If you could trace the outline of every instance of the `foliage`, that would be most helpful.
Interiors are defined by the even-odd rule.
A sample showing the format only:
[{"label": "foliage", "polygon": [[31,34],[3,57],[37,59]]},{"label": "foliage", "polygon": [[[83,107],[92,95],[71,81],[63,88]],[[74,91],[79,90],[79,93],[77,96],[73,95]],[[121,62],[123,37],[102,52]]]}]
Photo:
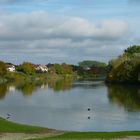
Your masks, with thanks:
[{"label": "foliage", "polygon": [[1,77],[5,76],[7,72],[6,65],[3,61],[0,61],[0,75]]},{"label": "foliage", "polygon": [[62,74],[63,72],[62,73],[62,68],[60,64],[55,64],[54,67],[55,72],[58,74]]},{"label": "foliage", "polygon": [[61,65],[63,73],[62,71],[62,73],[65,74],[72,74],[73,73],[72,68],[70,65],[64,63]]},{"label": "foliage", "polygon": [[64,63],[62,64],[54,64],[54,66],[50,68],[49,73],[52,74],[65,75],[69,74],[73,74],[72,67],[69,65]]},{"label": "foliage", "polygon": [[23,62],[23,64],[22,64],[18,67],[18,71],[20,71],[28,75],[33,75],[35,73],[35,69],[33,64],[29,62]]},{"label": "foliage", "polygon": [[85,60],[81,62],[79,62],[79,66],[84,68],[89,67],[93,67],[91,66],[98,67],[106,67],[106,64],[102,62],[89,60]]},{"label": "foliage", "polygon": [[84,79],[96,79],[100,77],[101,79],[101,77],[104,78],[106,74],[106,64],[102,62],[95,61],[89,60],[84,60],[86,61],[79,62],[79,67],[77,72],[79,76],[83,78]]},{"label": "foliage", "polygon": [[125,52],[116,59],[110,61],[108,65],[108,68],[107,81],[112,82],[131,83],[135,83],[139,82],[140,68],[140,46],[132,46],[130,47],[124,51]]},{"label": "foliage", "polygon": [[127,54],[132,55],[136,53],[140,53],[140,46],[135,45],[133,46],[128,47],[124,52],[126,53],[124,54]]}]

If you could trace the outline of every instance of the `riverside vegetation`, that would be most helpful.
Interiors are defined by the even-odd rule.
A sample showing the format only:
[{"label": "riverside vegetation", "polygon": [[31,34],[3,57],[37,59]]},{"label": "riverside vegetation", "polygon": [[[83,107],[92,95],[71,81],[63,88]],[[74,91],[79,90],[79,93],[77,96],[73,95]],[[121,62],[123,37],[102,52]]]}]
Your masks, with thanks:
[{"label": "riverside vegetation", "polygon": [[65,63],[61,64],[49,64],[45,66],[48,67],[48,71],[47,72],[39,71],[36,68],[37,65],[33,64],[29,62],[23,62],[22,64],[15,66],[15,72],[9,72],[7,69],[7,63],[0,61],[0,83],[4,82],[23,81],[31,81],[36,80],[40,81],[48,79],[87,79],[96,79],[100,77],[101,77],[105,78],[106,72],[106,64],[104,63],[99,62],[95,61],[84,61],[79,63],[79,66],[66,64]]},{"label": "riverside vegetation", "polygon": [[108,65],[108,69],[107,78],[106,77],[107,82],[114,83],[132,83],[136,84],[140,83],[140,46],[138,46],[134,45],[136,46],[131,46],[125,50],[123,54],[119,56],[118,57],[118,58],[111,60]]},{"label": "riverside vegetation", "polygon": [[77,65],[73,65],[62,63],[64,64],[48,64],[48,71],[47,73],[36,71],[35,67],[36,65],[29,62],[25,62],[20,65],[16,65],[16,72],[12,73],[7,71],[6,63],[0,61],[0,82],[11,81],[20,81],[25,80],[29,81],[36,80],[55,79],[65,79],[72,78],[70,79],[92,80],[103,79],[104,81],[106,76],[106,81],[110,83],[135,83],[135,84],[140,82],[140,46],[136,45],[132,46],[131,46],[125,50],[123,54],[119,56],[115,59],[113,59],[106,65],[107,64],[101,62],[88,60],[80,62],[78,66]]},{"label": "riverside vegetation", "polygon": [[[50,81],[50,86],[54,86],[54,82],[51,82],[55,79],[56,81],[62,79],[91,79],[96,79],[100,77],[105,77],[106,75],[106,81],[109,83],[122,83],[120,84],[128,83],[139,84],[140,80],[140,46],[130,46],[129,48],[125,50],[123,54],[121,55],[116,59],[111,60],[108,65],[107,67],[106,64],[95,61],[84,61],[79,63],[79,66],[70,65],[64,64],[54,64],[49,67],[49,72],[45,73],[36,72],[34,68],[34,64],[33,64],[29,62],[25,62],[22,64],[18,66],[16,66],[16,72],[8,72],[7,70],[6,63],[0,61],[0,74],[1,90],[4,90],[4,83],[9,84],[11,84],[11,82],[17,83],[18,88],[22,90],[26,94],[32,92],[29,90],[34,88],[26,88],[27,91],[24,90],[24,86],[18,86],[20,81],[20,83],[23,83],[28,82],[29,84],[32,80],[36,86],[37,85],[38,85],[46,80]],[[101,138],[105,139],[116,138],[120,138],[128,136],[140,136],[140,132],[138,131],[132,131],[128,132],[80,132],[82,133],[76,132],[65,132],[62,135],[49,138],[44,138],[39,140],[52,139],[86,139]],[[10,122],[4,119],[0,118],[0,133],[6,133],[4,132],[13,133],[38,133],[43,132],[47,133],[52,130],[50,130],[46,128],[37,127],[24,125],[20,125],[15,123]],[[109,96],[111,101],[115,100],[116,102],[116,98],[118,100],[119,104],[125,104],[125,106],[129,106],[131,102],[136,101],[132,104],[137,108],[139,108],[139,102],[136,102],[139,97],[139,94],[134,100],[131,96],[129,87],[127,93],[128,91],[129,98],[130,99],[126,100],[125,95],[120,95],[118,90],[124,90],[119,87],[120,86],[115,85],[114,86],[109,88]],[[55,90],[59,90],[57,85],[55,89]]]}]

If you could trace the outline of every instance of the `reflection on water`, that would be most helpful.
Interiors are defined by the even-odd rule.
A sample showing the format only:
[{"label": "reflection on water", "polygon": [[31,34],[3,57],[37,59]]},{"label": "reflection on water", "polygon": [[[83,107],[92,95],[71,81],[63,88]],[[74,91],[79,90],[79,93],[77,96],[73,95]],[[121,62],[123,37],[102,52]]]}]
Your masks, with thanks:
[{"label": "reflection on water", "polygon": [[[57,92],[69,90],[72,88],[76,88],[78,87],[86,89],[95,88],[99,88],[104,85],[104,82],[100,81],[94,81],[96,82],[88,81],[77,81],[72,83],[72,81],[70,80],[50,80],[52,81],[36,82],[17,83],[12,83],[0,84],[0,100],[4,99],[6,95],[8,92],[17,90],[21,92],[23,96],[30,96],[36,91],[40,89],[44,89],[47,91],[48,88],[53,89],[53,91],[57,93]],[[118,104],[118,105],[123,107],[128,111],[133,111],[140,110],[140,87],[138,86],[114,85],[109,85],[107,86],[108,92],[108,96],[110,103]]]},{"label": "reflection on water", "polygon": [[44,89],[47,90],[49,88],[54,90],[54,92],[65,91],[70,89],[71,87],[72,81],[68,79],[67,81],[67,79],[61,80],[52,80],[51,78],[51,80],[39,82],[37,81],[22,83],[10,83],[0,84],[0,99],[3,99],[9,91],[13,91],[17,90],[21,92],[23,95],[24,96],[30,96],[36,91],[40,89]]},{"label": "reflection on water", "polygon": [[[66,80],[52,80],[39,82],[37,81],[22,83],[8,83],[0,85],[0,116],[1,116],[15,122],[41,126],[61,130],[86,131],[115,131],[136,130],[140,130],[140,87],[136,86],[130,86],[110,85],[106,86],[103,81],[73,81],[64,79]],[[10,113],[10,117],[6,115]],[[54,94],[58,92],[60,94]]]},{"label": "reflection on water", "polygon": [[104,86],[104,81],[75,81],[74,83],[73,81],[72,88],[74,88],[78,87],[86,89],[95,88],[99,88],[103,86]]},{"label": "reflection on water", "polygon": [[5,84],[0,84],[0,99],[3,99],[5,97],[8,90],[7,89],[7,85]]},{"label": "reflection on water", "polygon": [[72,81],[69,79],[66,79],[62,80],[49,80],[48,82],[48,86],[54,90],[56,92],[68,90],[71,88]]},{"label": "reflection on water", "polygon": [[108,88],[108,96],[111,103],[114,103],[119,105],[123,107],[128,111],[133,111],[140,110],[140,87],[136,86],[127,85],[121,86],[123,85],[109,85]]}]

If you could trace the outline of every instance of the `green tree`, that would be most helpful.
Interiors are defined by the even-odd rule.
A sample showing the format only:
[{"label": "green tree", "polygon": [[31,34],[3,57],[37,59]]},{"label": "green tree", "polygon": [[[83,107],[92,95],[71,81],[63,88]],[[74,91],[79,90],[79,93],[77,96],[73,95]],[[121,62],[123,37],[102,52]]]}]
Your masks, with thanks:
[{"label": "green tree", "polygon": [[132,55],[136,53],[136,54],[139,53],[140,53],[140,46],[138,45],[134,45],[129,47],[124,51],[126,54]]},{"label": "green tree", "polygon": [[139,82],[140,68],[140,46],[130,46],[129,48],[125,50],[123,54],[118,57],[118,58],[113,60],[109,62],[108,68],[107,81],[112,82],[134,83],[135,83]]},{"label": "green tree", "polygon": [[24,73],[28,75],[33,75],[35,73],[35,69],[33,64],[29,62],[22,62],[24,63],[20,65],[18,69],[18,70],[23,72]]},{"label": "green tree", "polygon": [[106,67],[107,65],[106,64],[102,62],[89,60],[84,60],[86,61],[79,62],[79,66],[84,68],[85,67],[90,67],[94,66],[101,67]]},{"label": "green tree", "polygon": [[63,74],[63,72],[62,68],[60,64],[54,64],[54,68],[56,73],[59,74]]},{"label": "green tree", "polygon": [[7,71],[6,64],[2,61],[0,61],[0,76],[2,77],[6,75]]},{"label": "green tree", "polygon": [[62,74],[72,74],[73,73],[72,68],[71,66],[64,63],[61,65],[62,69]]},{"label": "green tree", "polygon": [[84,60],[86,61],[79,62],[79,65],[78,74],[81,78],[88,79],[94,79],[98,77],[99,78],[104,78],[106,75],[106,69],[107,65],[106,64],[102,62],[89,60]]}]

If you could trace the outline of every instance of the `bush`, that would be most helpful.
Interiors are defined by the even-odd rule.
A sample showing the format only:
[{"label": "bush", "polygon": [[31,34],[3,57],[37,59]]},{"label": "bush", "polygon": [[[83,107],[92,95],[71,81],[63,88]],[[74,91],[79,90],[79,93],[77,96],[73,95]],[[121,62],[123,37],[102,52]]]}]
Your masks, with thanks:
[{"label": "bush", "polygon": [[33,64],[29,62],[25,62],[18,67],[18,71],[20,71],[28,75],[33,75],[35,73],[35,69]]},{"label": "bush", "polygon": [[109,62],[108,68],[107,81],[112,82],[122,82],[135,83],[139,82],[140,66],[140,46],[132,46],[130,47],[124,51],[123,55],[119,56],[118,58],[113,60]]},{"label": "bush", "polygon": [[3,61],[0,61],[0,76],[2,77],[6,75],[7,74],[7,70],[6,65]]}]

